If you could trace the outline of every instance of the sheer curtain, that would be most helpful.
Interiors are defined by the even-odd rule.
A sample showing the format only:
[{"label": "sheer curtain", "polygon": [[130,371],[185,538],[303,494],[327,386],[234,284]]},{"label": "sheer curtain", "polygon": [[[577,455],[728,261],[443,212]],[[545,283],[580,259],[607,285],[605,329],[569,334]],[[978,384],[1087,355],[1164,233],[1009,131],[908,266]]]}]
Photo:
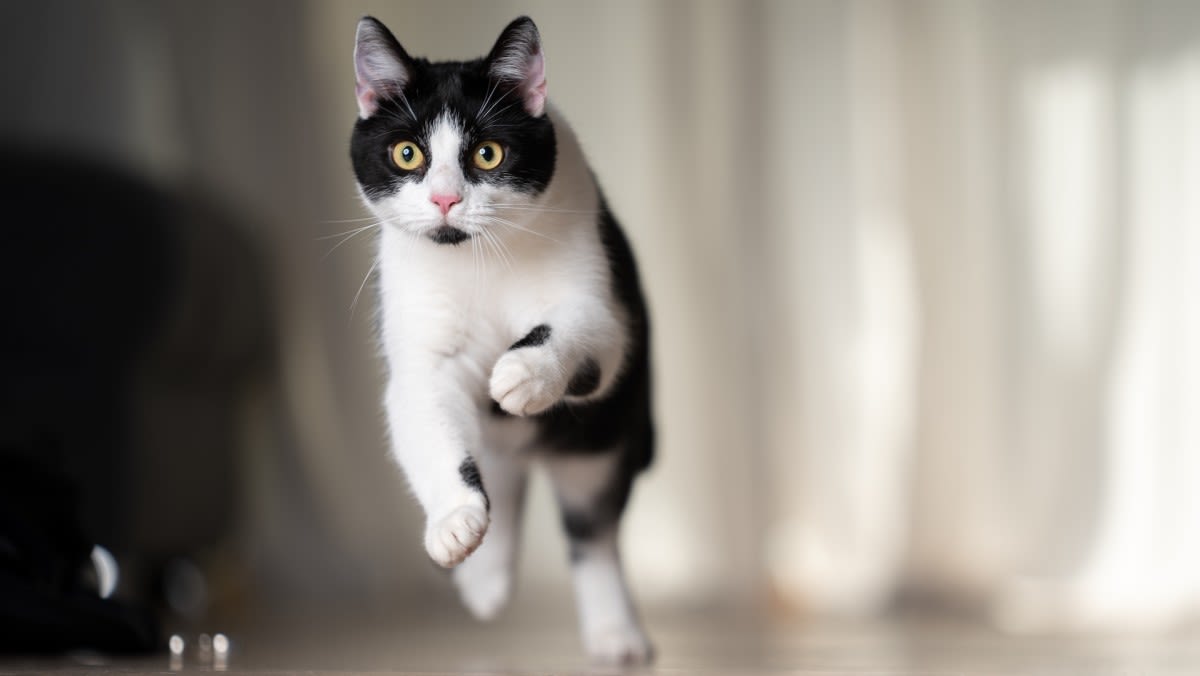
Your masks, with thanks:
[{"label": "sheer curtain", "polygon": [[[796,272],[804,281],[777,287],[794,305],[796,369],[785,378],[805,416],[793,419],[769,451],[773,463],[794,463],[803,483],[779,514],[788,529],[772,536],[772,570],[794,600],[844,612],[873,607],[900,585],[980,603],[1005,625],[1015,629],[1151,624],[1183,618],[1200,602],[1194,538],[1200,516],[1194,492],[1200,460],[1196,408],[1200,220],[1196,211],[1200,12],[1193,4],[1153,2],[1008,3],[958,2],[858,2],[844,7],[836,108],[843,138],[833,166],[832,213],[813,215],[811,202],[773,227],[812,235],[773,250],[824,271]],[[800,108],[812,89],[781,72],[772,84],[792,97],[774,131],[810,123]],[[800,62],[812,44],[785,33],[803,17],[778,17],[770,44]],[[781,194],[808,177],[776,168]],[[806,14],[814,6],[769,6],[784,14]]]},{"label": "sheer curtain", "polygon": [[[312,5],[312,35],[329,98],[350,113],[344,68],[353,16],[363,9],[379,14],[414,52],[445,58],[479,53],[511,14],[530,12],[544,32],[551,97],[573,122],[639,254],[654,313],[662,449],[657,467],[637,488],[625,534],[634,585],[665,603],[713,599],[755,604],[774,598],[796,607],[842,613],[875,612],[904,590],[975,602],[1011,627],[1087,626],[1122,619],[1150,622],[1181,617],[1200,599],[1195,486],[1200,468],[1200,362],[1198,358],[1200,230],[1196,181],[1200,165],[1200,10],[1188,3],[1114,1],[1074,3],[858,0],[854,2],[683,2],[580,4]],[[530,546],[534,586],[561,584],[554,520],[535,516]],[[366,266],[366,251],[341,281],[338,296],[350,295]]]}]

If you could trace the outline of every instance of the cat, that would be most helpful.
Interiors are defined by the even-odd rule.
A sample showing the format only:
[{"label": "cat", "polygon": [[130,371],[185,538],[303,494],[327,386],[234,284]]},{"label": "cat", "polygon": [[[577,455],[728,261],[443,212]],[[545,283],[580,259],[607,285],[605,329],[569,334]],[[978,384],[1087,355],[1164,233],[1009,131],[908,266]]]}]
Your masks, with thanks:
[{"label": "cat", "polygon": [[509,23],[486,57],[464,62],[434,62],[409,56],[383,23],[366,16],[358,24],[354,56],[358,111],[351,141],[352,167],[365,205],[381,224],[377,259],[381,342],[388,371],[385,404],[392,450],[426,516],[424,547],[435,563],[450,569],[464,604],[481,620],[494,617],[510,596],[527,472],[535,462],[549,474],[567,537],[581,634],[589,655],[598,661],[627,664],[648,662],[653,654],[625,581],[618,549],[618,525],[636,475],[650,464],[654,452],[647,309],[630,245],[609,209],[571,129],[547,99],[544,57],[536,24],[526,16]]}]

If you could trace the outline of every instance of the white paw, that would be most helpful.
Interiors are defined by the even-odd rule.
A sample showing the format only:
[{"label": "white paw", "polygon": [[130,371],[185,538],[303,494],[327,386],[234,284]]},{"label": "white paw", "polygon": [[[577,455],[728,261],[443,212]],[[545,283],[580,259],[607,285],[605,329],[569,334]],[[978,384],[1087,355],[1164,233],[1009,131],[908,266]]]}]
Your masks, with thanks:
[{"label": "white paw", "polygon": [[490,382],[490,396],[508,413],[520,416],[536,415],[548,409],[560,401],[565,394],[567,382],[562,368],[552,353],[545,349],[527,348],[507,351],[497,362],[493,370]]},{"label": "white paw", "polygon": [[490,561],[482,561],[476,566],[476,557],[473,557],[455,570],[454,579],[464,604],[477,620],[493,620],[508,601],[512,586],[511,576],[506,567],[495,565]]},{"label": "white paw", "polygon": [[487,510],[481,505],[467,504],[459,507],[440,519],[428,522],[425,535],[425,546],[430,557],[440,566],[450,568],[460,563],[479,546],[488,527],[489,521]]},{"label": "white paw", "polygon": [[631,625],[622,625],[589,632],[585,637],[586,648],[590,658],[599,664],[629,666],[649,664],[653,658],[653,648],[645,635],[638,627]]}]

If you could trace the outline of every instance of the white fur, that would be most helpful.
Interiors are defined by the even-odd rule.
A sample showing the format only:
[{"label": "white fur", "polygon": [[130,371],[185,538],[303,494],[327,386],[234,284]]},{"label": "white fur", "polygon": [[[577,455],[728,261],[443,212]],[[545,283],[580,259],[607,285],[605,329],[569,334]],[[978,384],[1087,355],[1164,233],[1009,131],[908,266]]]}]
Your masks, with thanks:
[{"label": "white fur", "polygon": [[581,546],[583,550],[573,568],[574,588],[585,648],[597,660],[611,664],[640,664],[650,660],[653,653],[651,644],[638,624],[623,575],[614,531]]},{"label": "white fur", "polygon": [[[385,224],[380,238],[379,261],[383,348],[391,372],[385,400],[394,456],[427,515],[426,548],[433,560],[445,567],[459,565],[455,578],[467,606],[481,619],[494,616],[509,595],[526,459],[538,455],[531,421],[495,418],[487,411],[493,398],[515,416],[533,415],[563,401],[569,379],[589,357],[601,365],[601,385],[590,397],[603,396],[618,375],[629,340],[626,318],[612,294],[611,274],[597,225],[599,194],[571,130],[551,108],[559,153],[554,178],[543,194],[534,198],[495,186],[467,182],[458,163],[461,133],[447,116],[436,121],[430,137],[427,173],[422,181],[405,183],[395,195],[366,204]],[[633,617],[613,540],[595,543],[595,555],[577,565],[576,576],[585,641],[598,659],[636,659],[648,655],[648,645]],[[481,494],[464,484],[458,469],[469,453],[475,459],[491,502],[490,523]],[[436,245],[426,234],[448,223],[473,236],[459,245]],[[540,323],[552,327],[546,345],[511,352],[507,349]],[[444,217],[430,197],[448,192],[463,197]]]}]

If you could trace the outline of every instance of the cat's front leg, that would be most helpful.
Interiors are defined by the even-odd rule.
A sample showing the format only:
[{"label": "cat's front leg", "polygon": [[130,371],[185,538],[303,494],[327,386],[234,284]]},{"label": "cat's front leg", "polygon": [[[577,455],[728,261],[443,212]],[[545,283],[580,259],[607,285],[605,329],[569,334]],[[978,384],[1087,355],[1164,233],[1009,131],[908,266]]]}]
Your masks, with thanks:
[{"label": "cat's front leg", "polygon": [[528,416],[540,414],[568,398],[583,400],[600,394],[614,379],[624,351],[627,332],[611,311],[599,304],[579,303],[549,314],[546,319],[532,328],[499,358],[492,372],[489,387],[491,397],[504,410],[513,415]]},{"label": "cat's front leg", "polygon": [[480,546],[489,525],[489,502],[472,449],[479,448],[480,438],[474,405],[468,395],[453,383],[435,373],[423,375],[416,369],[394,374],[388,389],[386,407],[392,435],[392,449],[426,515],[425,548],[430,557],[439,565],[447,568],[456,566]]}]

